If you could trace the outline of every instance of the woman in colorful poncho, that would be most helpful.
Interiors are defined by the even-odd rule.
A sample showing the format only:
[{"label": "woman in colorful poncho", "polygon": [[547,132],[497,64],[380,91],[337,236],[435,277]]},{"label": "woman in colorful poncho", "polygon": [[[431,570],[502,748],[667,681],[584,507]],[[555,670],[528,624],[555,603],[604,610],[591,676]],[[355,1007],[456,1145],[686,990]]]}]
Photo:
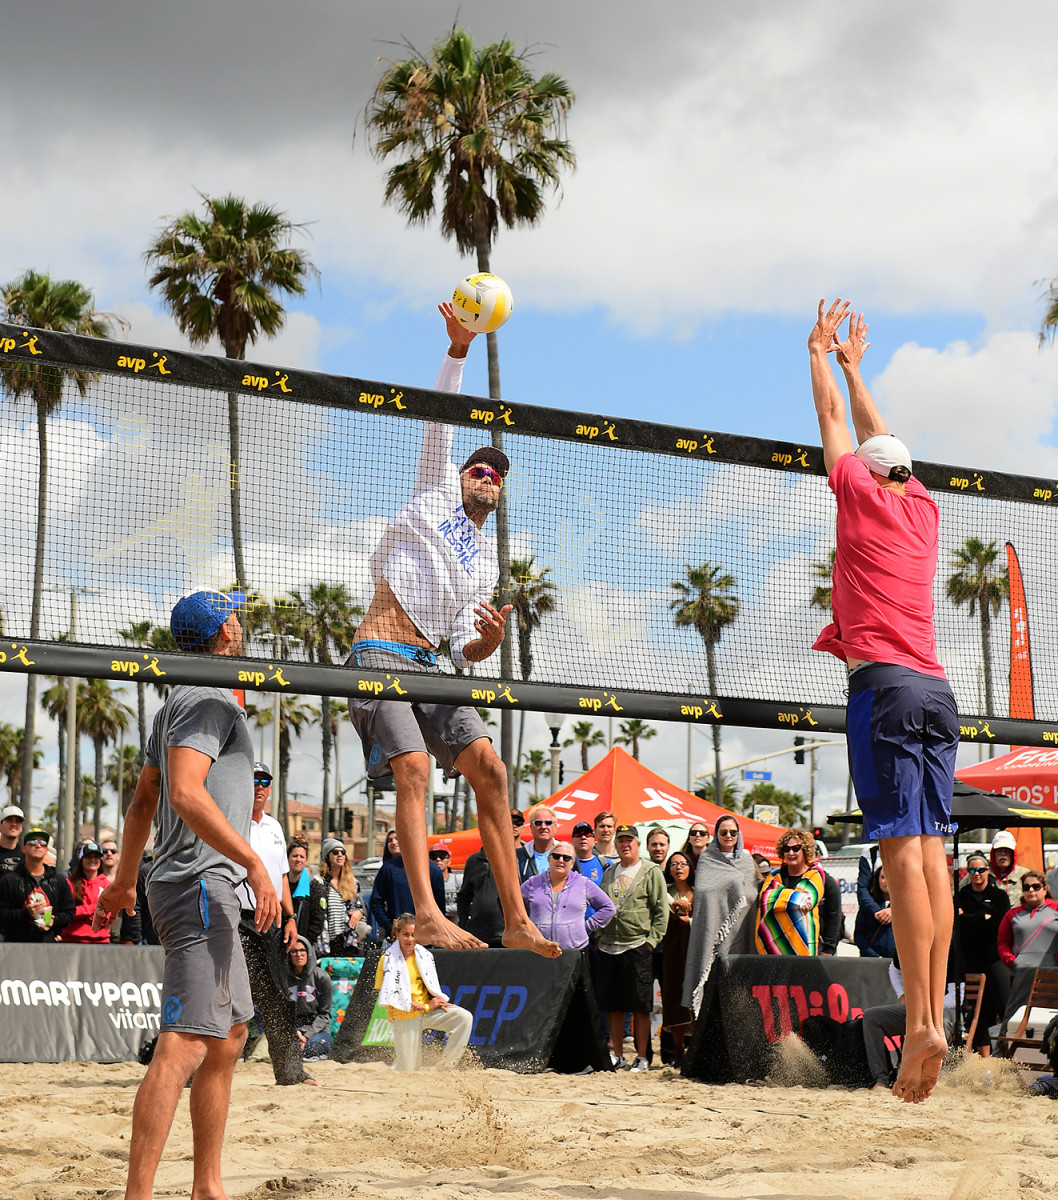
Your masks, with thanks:
[{"label": "woman in colorful poncho", "polygon": [[782,833],[776,845],[781,864],[769,873],[762,887],[759,899],[755,941],[758,954],[815,955],[820,951],[820,904],[824,897],[825,875],[816,862],[816,848],[814,839],[808,830],[794,829]]}]

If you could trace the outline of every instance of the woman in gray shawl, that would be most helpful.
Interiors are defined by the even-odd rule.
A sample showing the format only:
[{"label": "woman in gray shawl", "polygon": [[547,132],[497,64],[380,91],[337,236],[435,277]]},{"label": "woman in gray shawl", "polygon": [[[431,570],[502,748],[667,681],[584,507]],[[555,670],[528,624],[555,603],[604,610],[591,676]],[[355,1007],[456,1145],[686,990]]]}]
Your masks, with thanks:
[{"label": "woman in gray shawl", "polygon": [[734,816],[724,816],[717,821],[712,840],[699,857],[696,873],[693,914],[683,987],[682,1004],[697,1014],[701,1005],[704,987],[717,954],[752,953],[758,880],[754,858],[745,850],[739,824]]}]

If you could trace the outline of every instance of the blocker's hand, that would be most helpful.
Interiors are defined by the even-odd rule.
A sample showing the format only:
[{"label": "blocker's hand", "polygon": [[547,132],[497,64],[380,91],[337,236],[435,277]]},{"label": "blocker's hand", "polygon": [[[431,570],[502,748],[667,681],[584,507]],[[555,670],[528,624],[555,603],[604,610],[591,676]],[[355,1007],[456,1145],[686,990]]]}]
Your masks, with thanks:
[{"label": "blocker's hand", "polygon": [[869,327],[862,314],[852,311],[849,315],[848,334],[844,342],[835,340],[835,348],[839,365],[844,369],[856,369],[870,343],[866,341],[866,335]]},{"label": "blocker's hand", "polygon": [[506,617],[513,609],[513,605],[505,605],[502,609],[498,610],[488,603],[484,602],[475,608],[476,619],[475,628],[479,635],[480,640],[487,648],[487,654],[491,654],[502,642],[506,626]]},{"label": "blocker's hand", "polygon": [[821,298],[818,307],[817,321],[808,338],[808,348],[812,351],[821,351],[828,353],[838,350],[837,331],[849,312],[850,304],[838,297],[825,313],[826,300]]},{"label": "blocker's hand", "polygon": [[438,303],[438,310],[445,319],[447,333],[451,342],[455,346],[468,346],[477,335],[477,334],[465,328],[456,318],[454,308],[451,302]]}]

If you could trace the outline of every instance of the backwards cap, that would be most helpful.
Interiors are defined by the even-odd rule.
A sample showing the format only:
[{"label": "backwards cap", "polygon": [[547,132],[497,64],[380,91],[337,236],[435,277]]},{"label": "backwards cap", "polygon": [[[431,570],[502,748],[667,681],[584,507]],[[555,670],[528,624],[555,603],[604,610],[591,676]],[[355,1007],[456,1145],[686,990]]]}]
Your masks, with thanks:
[{"label": "backwards cap", "polygon": [[201,648],[218,633],[230,614],[242,606],[247,600],[246,593],[237,591],[229,593],[203,590],[193,593],[180,599],[171,612],[170,629],[179,647],[186,651]]},{"label": "backwards cap", "polygon": [[875,473],[889,479],[892,470],[897,467],[902,467],[912,473],[912,462],[909,450],[901,440],[890,434],[883,434],[868,438],[855,450],[855,455]]}]

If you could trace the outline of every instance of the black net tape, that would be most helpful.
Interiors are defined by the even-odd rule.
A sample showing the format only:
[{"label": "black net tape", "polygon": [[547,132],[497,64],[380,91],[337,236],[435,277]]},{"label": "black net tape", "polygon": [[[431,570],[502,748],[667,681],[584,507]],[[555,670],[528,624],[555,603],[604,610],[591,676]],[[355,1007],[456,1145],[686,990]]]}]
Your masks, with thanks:
[{"label": "black net tape", "polygon": [[[373,590],[369,560],[390,519],[411,495],[424,428],[442,419],[454,425],[453,463],[500,432],[512,465],[506,486],[512,564],[531,562],[551,606],[531,633],[532,669],[526,685],[513,628],[510,683],[521,704],[569,710],[609,705],[609,713],[797,725],[806,705],[821,716],[821,727],[840,727],[845,681],[842,663],[809,648],[830,614],[813,603],[833,543],[835,511],[818,448],[543,408],[0,326],[0,369],[65,373],[62,399],[47,419],[48,507],[42,622],[31,652],[18,654],[29,638],[38,488],[37,414],[31,394],[3,398],[4,498],[8,521],[6,553],[0,561],[0,601],[9,648],[0,667],[23,671],[34,654],[52,654],[31,668],[58,673],[56,653],[84,674],[128,673],[129,645],[118,632],[146,619],[163,628],[176,598],[198,587],[229,589],[233,583],[229,394],[236,397],[241,527],[248,586],[271,605],[318,583],[343,584],[353,603],[366,608]],[[969,537],[992,543],[1016,546],[1024,575],[1034,662],[1048,665],[1058,653],[1058,613],[1048,600],[1056,482],[921,463],[915,469],[941,506],[941,552],[936,591],[938,649],[963,713],[985,713],[980,615],[946,598],[952,555]],[[251,620],[244,655],[272,668],[241,664],[250,687],[284,686],[264,677],[285,657],[301,691],[347,693],[356,687],[349,677],[312,677],[303,643],[270,641],[264,616]],[[675,623],[676,581],[690,585],[687,566],[727,578],[720,595],[738,609],[711,647],[715,679],[702,636]],[[992,712],[999,723],[1008,716],[1009,616],[1006,603],[991,622]],[[1037,722],[1058,722],[1058,677],[1038,668],[1034,683]],[[214,678],[218,666],[146,654],[178,677]],[[56,647],[70,624],[64,588],[82,587],[75,646]],[[474,669],[482,680],[502,677],[500,653]],[[1047,730],[1005,726],[1010,738],[1041,742]],[[729,711],[711,713],[700,701],[720,697]],[[504,704],[488,687],[477,702]],[[964,736],[977,737],[978,716],[964,726]]]}]

